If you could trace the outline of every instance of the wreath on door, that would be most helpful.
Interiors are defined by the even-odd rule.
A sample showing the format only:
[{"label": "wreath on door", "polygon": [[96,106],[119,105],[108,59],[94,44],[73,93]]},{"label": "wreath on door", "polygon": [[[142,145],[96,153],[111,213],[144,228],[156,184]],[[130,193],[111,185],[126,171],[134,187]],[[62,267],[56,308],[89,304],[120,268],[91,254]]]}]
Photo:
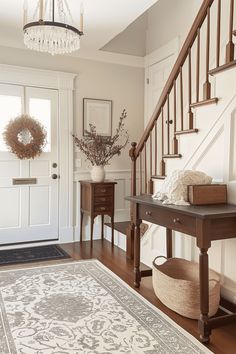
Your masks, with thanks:
[{"label": "wreath on door", "polygon": [[3,136],[4,140],[10,151],[16,155],[20,159],[32,159],[41,154],[46,143],[46,139],[47,135],[46,131],[44,127],[41,123],[30,116],[25,114],[23,114],[10,121],[6,127]]}]

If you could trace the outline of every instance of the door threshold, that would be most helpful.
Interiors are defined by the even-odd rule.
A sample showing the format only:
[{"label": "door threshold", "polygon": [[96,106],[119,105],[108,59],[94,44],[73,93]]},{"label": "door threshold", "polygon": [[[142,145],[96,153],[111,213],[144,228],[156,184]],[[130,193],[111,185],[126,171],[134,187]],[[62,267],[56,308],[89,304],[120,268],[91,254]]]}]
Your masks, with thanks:
[{"label": "door threshold", "polygon": [[7,244],[0,245],[0,250],[16,249],[23,248],[41,246],[54,244],[58,244],[61,243],[59,239],[50,239],[52,240],[42,241],[37,241],[27,242]]}]

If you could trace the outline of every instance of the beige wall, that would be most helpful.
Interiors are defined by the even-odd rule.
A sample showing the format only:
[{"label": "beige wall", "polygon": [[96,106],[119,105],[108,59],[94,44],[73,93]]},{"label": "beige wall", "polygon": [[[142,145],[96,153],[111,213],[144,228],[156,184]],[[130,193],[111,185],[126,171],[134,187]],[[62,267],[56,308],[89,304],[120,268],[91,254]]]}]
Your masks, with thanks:
[{"label": "beige wall", "polygon": [[[4,64],[21,66],[60,71],[72,72],[78,74],[75,85],[76,89],[75,94],[75,131],[80,135],[82,130],[82,103],[83,97],[110,99],[113,101],[113,132],[116,127],[120,114],[124,108],[128,111],[128,116],[126,126],[130,134],[130,141],[136,141],[141,137],[143,125],[144,109],[144,72],[142,68],[136,68],[128,66],[112,64],[66,56],[53,56],[30,51],[28,50],[16,49],[5,47],[0,47],[0,63]],[[130,162],[128,156],[128,147],[120,157],[114,159],[108,169],[126,169],[130,168]],[[86,169],[89,164],[82,162],[82,169]]]},{"label": "beige wall", "polygon": [[203,0],[161,0],[148,11],[147,29],[146,46],[146,53],[149,54],[155,50],[161,47],[176,37],[180,38],[181,47],[189,31]]}]

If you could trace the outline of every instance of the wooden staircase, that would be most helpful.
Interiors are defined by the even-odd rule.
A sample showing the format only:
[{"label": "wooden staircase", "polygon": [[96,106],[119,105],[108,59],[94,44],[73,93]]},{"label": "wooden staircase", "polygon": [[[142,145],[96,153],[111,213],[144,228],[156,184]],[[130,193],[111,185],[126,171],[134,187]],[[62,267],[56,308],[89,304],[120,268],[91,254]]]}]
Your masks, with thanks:
[{"label": "wooden staircase", "polygon": [[[197,134],[199,130],[195,127],[194,116],[194,109],[200,106],[217,104],[218,98],[212,96],[212,89],[211,76],[235,66],[236,62],[234,57],[235,47],[233,39],[236,34],[236,30],[234,30],[234,0],[229,0],[227,11],[228,34],[225,49],[224,47],[225,39],[222,34],[222,10],[226,3],[220,0],[204,0],[190,31],[167,81],[151,118],[138,144],[133,141],[129,154],[132,163],[131,192],[133,196],[142,194],[153,193],[153,179],[164,179],[166,175],[166,163],[167,159],[178,159],[182,157],[179,147],[178,136],[185,134]],[[134,228],[133,217],[135,210],[131,204],[131,221],[127,230],[127,244],[130,243],[126,253],[129,258],[133,258],[133,250]],[[214,17],[212,13],[216,14]]]}]

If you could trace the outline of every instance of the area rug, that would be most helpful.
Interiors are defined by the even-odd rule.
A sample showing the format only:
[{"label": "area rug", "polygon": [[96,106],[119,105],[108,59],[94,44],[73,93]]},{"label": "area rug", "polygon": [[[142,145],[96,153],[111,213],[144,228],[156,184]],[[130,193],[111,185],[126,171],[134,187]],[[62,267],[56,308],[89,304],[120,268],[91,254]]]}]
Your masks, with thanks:
[{"label": "area rug", "polygon": [[42,246],[23,248],[7,250],[0,250],[0,265],[7,265],[25,263],[29,262],[44,261],[60,259],[69,258],[71,257],[58,245],[48,245],[46,246]]},{"label": "area rug", "polygon": [[0,302],[1,308],[0,331],[0,354],[106,354],[110,353],[149,354],[200,354],[211,353],[207,348],[182,329],[99,262],[92,260],[50,266],[38,267],[0,272],[0,289],[1,293]]}]

